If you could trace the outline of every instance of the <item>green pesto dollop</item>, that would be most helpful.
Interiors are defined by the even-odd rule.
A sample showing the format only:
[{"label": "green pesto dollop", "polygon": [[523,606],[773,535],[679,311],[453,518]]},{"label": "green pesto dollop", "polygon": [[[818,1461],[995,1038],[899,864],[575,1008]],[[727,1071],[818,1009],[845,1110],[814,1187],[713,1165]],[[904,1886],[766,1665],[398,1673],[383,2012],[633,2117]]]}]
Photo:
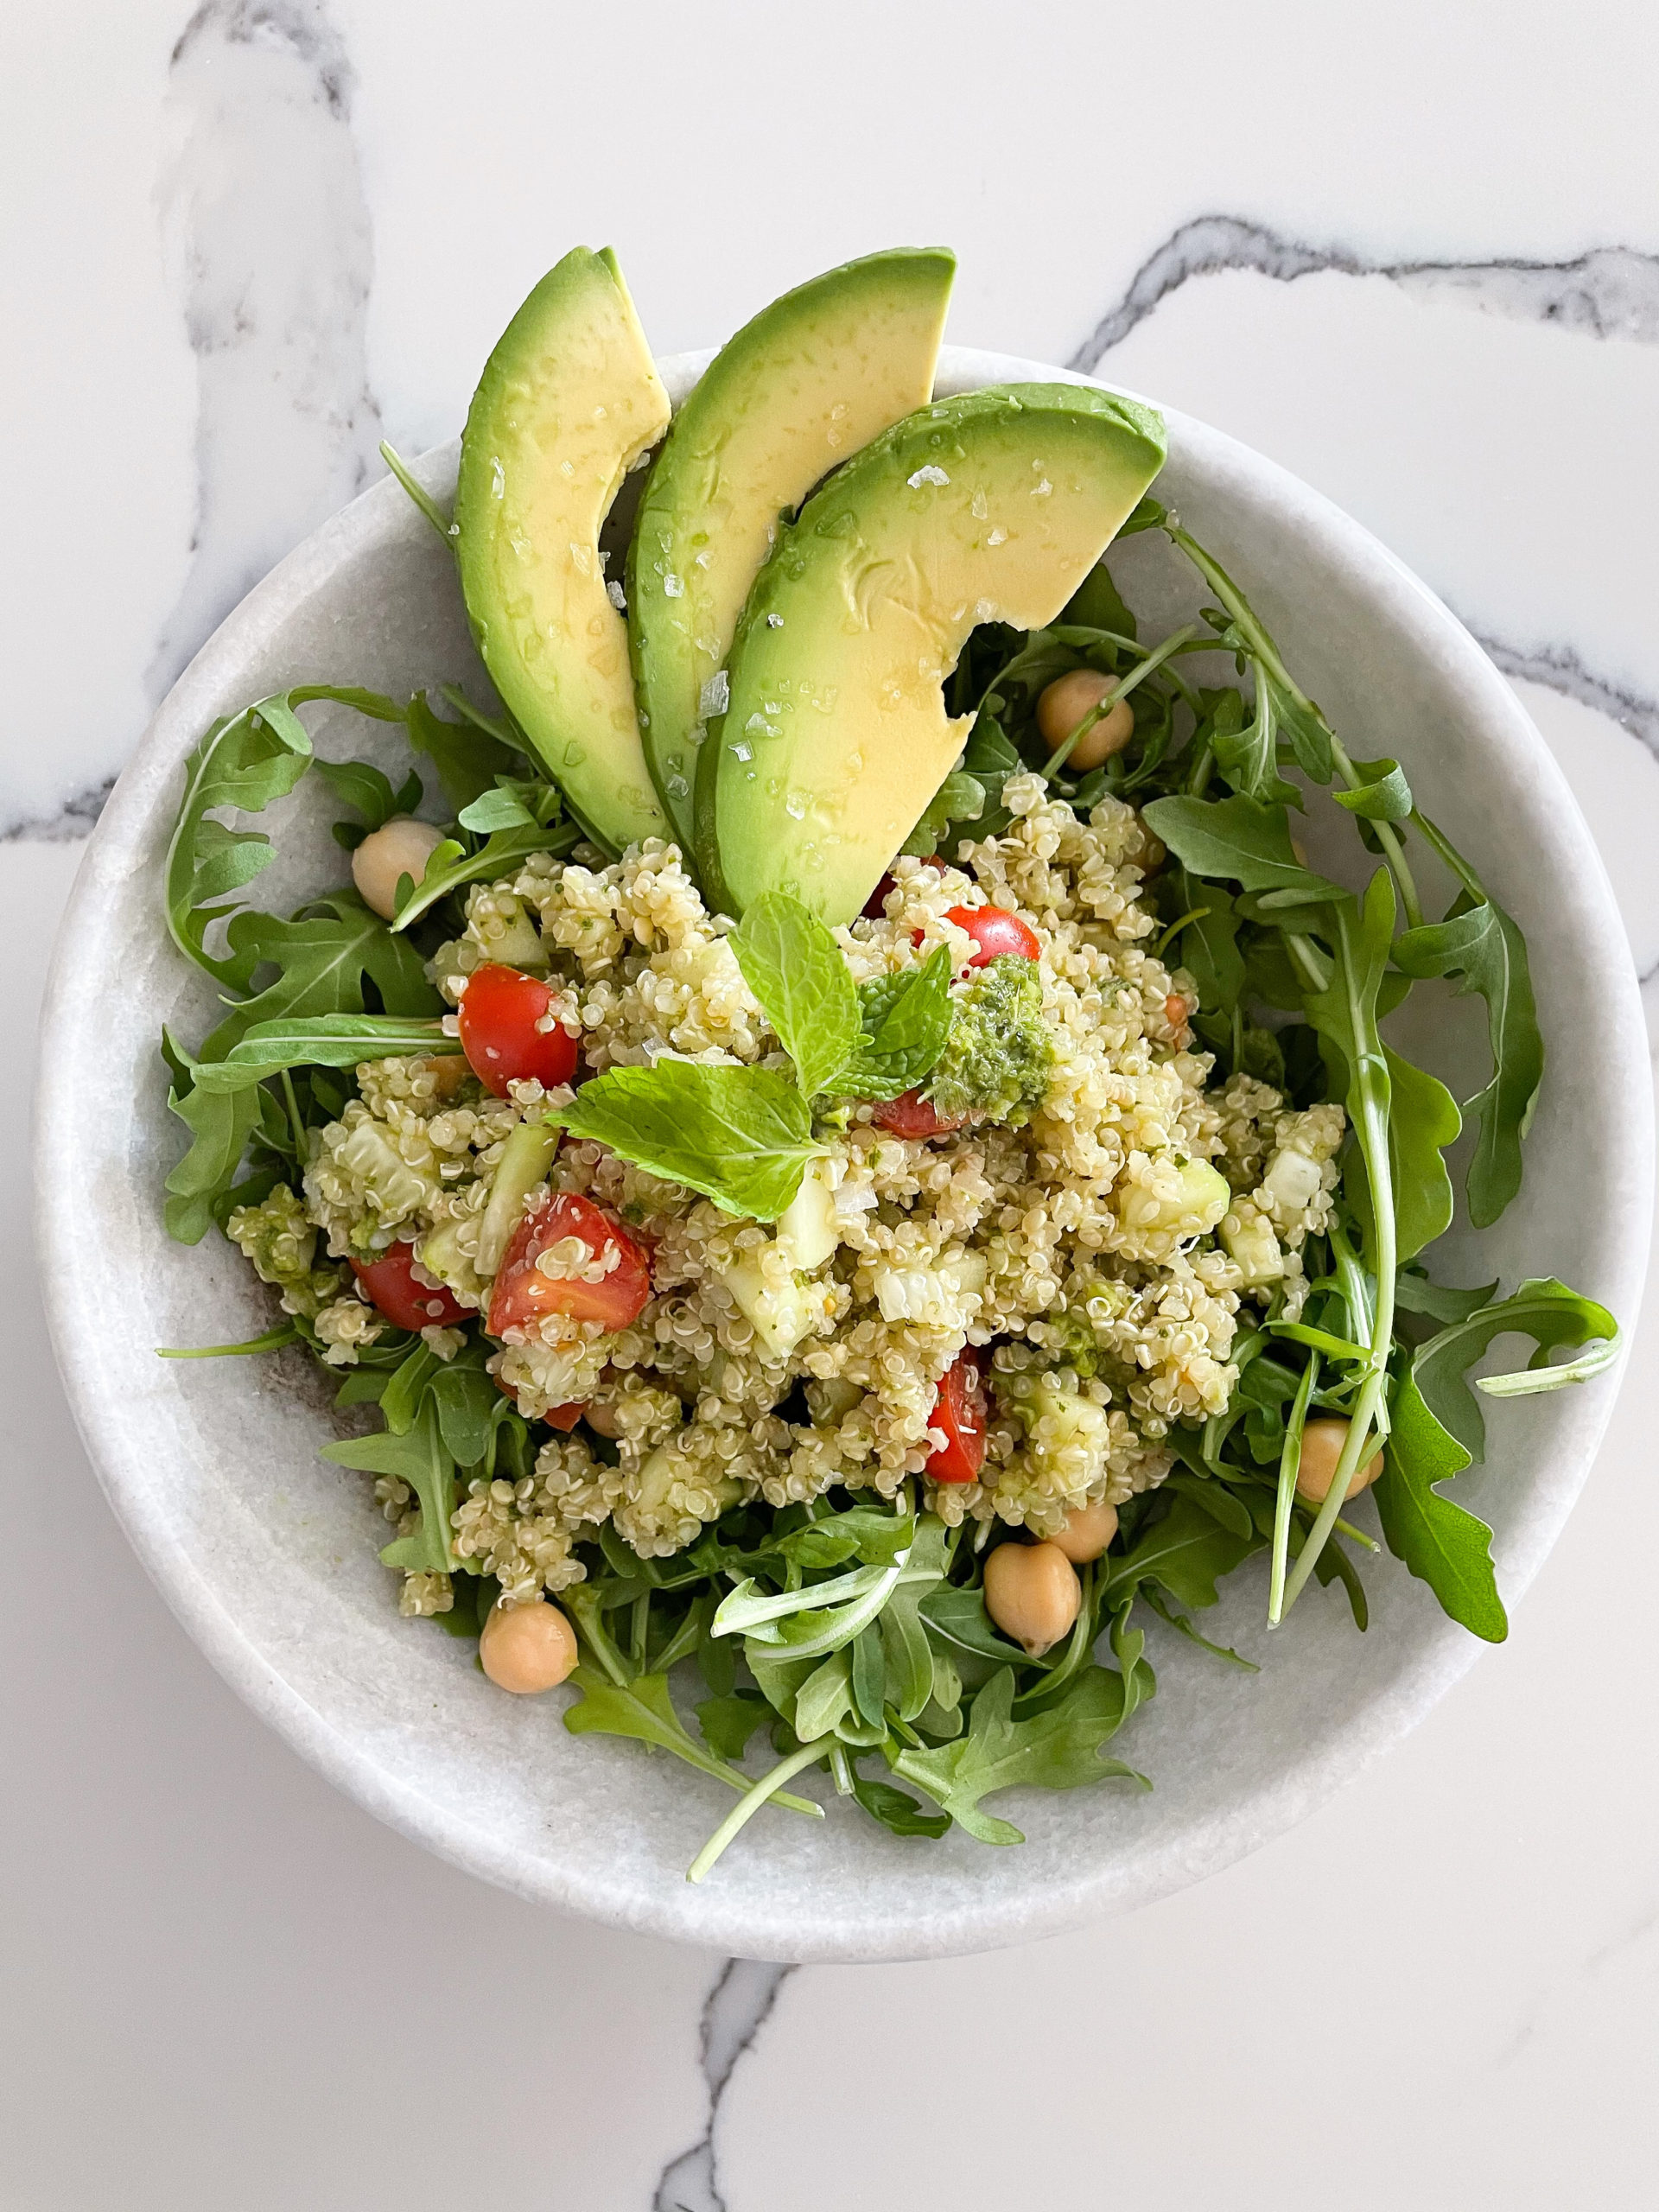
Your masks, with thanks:
[{"label": "green pesto dollop", "polygon": [[925,1093],[943,1117],[974,1112],[1011,1125],[1024,1122],[1046,1096],[1054,1057],[1052,1037],[1043,1015],[1041,979],[1036,962],[1017,955],[1001,955],[972,974],[958,1001],[944,1052]]}]

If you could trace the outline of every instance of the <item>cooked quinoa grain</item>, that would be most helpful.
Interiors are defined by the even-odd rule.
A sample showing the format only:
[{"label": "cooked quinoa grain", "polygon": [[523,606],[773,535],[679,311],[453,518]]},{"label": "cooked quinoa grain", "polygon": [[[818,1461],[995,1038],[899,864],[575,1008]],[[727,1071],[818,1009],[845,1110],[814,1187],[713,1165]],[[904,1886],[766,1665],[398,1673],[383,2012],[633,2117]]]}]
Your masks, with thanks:
[{"label": "cooked quinoa grain", "polygon": [[[650,1254],[650,1299],[622,1330],[548,1313],[498,1345],[488,1369],[529,1419],[585,1405],[607,1456],[582,1431],[549,1434],[527,1476],[473,1484],[452,1516],[456,1562],[499,1577],[505,1603],[519,1605],[583,1578],[574,1547],[607,1523],[643,1557],[676,1553],[734,1503],[808,1501],[836,1484],[892,1497],[908,1478],[947,1522],[1002,1521],[1048,1537],[1084,1506],[1121,1503],[1168,1473],[1170,1427],[1223,1412],[1237,1376],[1230,1359],[1242,1300],[1275,1297],[1294,1315],[1305,1296],[1300,1249],[1329,1218],[1344,1118],[1332,1105],[1296,1113],[1273,1088],[1243,1075],[1210,1091],[1211,1058],[1192,1046],[1193,979],[1158,959],[1141,887],[1162,853],[1133,809],[1107,798],[1083,822],[1028,774],[1007,783],[1007,834],[961,848],[954,863],[899,858],[882,914],[836,932],[855,981],[913,968],[945,944],[962,973],[975,946],[947,911],[990,902],[1020,917],[1041,944],[1027,995],[1039,1004],[1050,1052],[1036,1078],[955,1133],[922,1141],[893,1135],[861,1103],[831,1119],[817,1175],[834,1249],[808,1267],[779,1228],[740,1220],[591,1144],[564,1141],[548,1180],[606,1209]],[[301,1207],[289,1192],[232,1217],[231,1233],[290,1312],[308,1316],[331,1363],[348,1366],[384,1326],[346,1268],[407,1243],[466,1310],[487,1313],[499,1256],[479,1236],[507,1141],[550,1098],[534,1082],[493,1098],[455,1061],[397,1058],[361,1067],[358,1097],[314,1141]],[[580,1035],[585,1074],[668,1054],[717,1065],[787,1065],[730,948],[728,923],[709,916],[675,848],[652,841],[610,867],[534,855],[512,878],[470,892],[464,934],[436,952],[429,973],[453,1007],[480,964],[501,961],[543,979],[555,995],[548,1016]],[[969,1346],[984,1353],[990,1413],[979,1480],[938,1485],[925,1478],[939,1380]],[[451,1604],[448,1575],[410,1573],[404,1610],[430,1614]],[[403,1484],[378,1485],[385,1513],[401,1528],[419,1519]],[[542,1255],[543,1275],[590,1265],[575,1240]],[[449,1357],[454,1332],[433,1329],[432,1350]]]}]

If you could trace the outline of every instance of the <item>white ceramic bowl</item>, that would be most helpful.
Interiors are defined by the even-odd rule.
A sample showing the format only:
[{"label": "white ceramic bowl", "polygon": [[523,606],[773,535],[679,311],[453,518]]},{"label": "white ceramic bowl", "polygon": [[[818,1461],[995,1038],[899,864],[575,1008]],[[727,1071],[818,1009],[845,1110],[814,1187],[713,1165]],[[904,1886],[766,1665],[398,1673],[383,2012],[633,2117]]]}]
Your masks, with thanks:
[{"label": "white ceramic bowl", "polygon": [[[1260,1562],[1235,1577],[1208,1629],[1266,1662],[1247,1677],[1153,1626],[1160,1694],[1118,1748],[1155,1778],[1150,1796],[1113,1786],[998,1800],[1029,1836],[1024,1849],[899,1841],[833,1799],[823,1824],[764,1813],[701,1888],[683,1873],[730,1796],[674,1761],[560,1726],[560,1700],[503,1698],[476,1671],[470,1646],[397,1618],[367,1482],[316,1457],[332,1433],[327,1396],[303,1354],[190,1364],[159,1362],[154,1348],[238,1339],[270,1325],[268,1298],[222,1239],[183,1249],[163,1234],[160,1184],[181,1147],[156,1043],[163,1020],[193,1039],[212,1020],[212,987],[170,947],[160,915],[160,868],[188,751],[211,719],[299,680],[360,683],[395,693],[449,678],[483,687],[448,556],[391,480],[365,493],[281,564],[223,624],[162,705],[92,837],[64,925],[47,1004],[40,1106],[40,1248],[57,1350],[85,1441],[118,1515],[166,1599],[221,1673],[307,1758],[370,1809],[461,1866],[520,1893],[607,1922],[760,1958],[849,1961],[967,1952],[1041,1936],[1195,1882],[1300,1819],[1421,1719],[1481,1649],[1393,1561],[1370,1567],[1370,1631],[1355,1634],[1339,1593],[1312,1588],[1267,1649]],[[1564,781],[1504,682],[1444,607],[1365,531],[1281,469],[1201,424],[1172,414],[1164,496],[1237,576],[1354,753],[1392,755],[1527,931],[1551,1064],[1529,1146],[1526,1191],[1498,1229],[1448,1255],[1464,1281],[1555,1272],[1634,1322],[1646,1249],[1651,1145],[1648,1063],[1631,963],[1608,882]],[[1585,1478],[1614,1396],[1610,1382],[1537,1401],[1489,1404],[1490,1458],[1457,1494],[1495,1524],[1500,1586],[1513,1601],[1532,1580]],[[312,779],[292,802],[281,864],[256,887],[261,903],[304,897],[341,874]],[[1152,535],[1124,547],[1120,579],[1160,620],[1198,601]],[[947,348],[940,391],[1058,374],[1038,364]],[[1448,1022],[1427,1011],[1441,1071],[1483,1080],[1480,1045],[1448,1043],[1480,1029],[1478,1004]],[[331,747],[391,753],[381,733],[340,715]],[[421,473],[440,495],[454,484],[454,447],[429,455]],[[709,356],[665,364],[670,391],[683,397]]]}]

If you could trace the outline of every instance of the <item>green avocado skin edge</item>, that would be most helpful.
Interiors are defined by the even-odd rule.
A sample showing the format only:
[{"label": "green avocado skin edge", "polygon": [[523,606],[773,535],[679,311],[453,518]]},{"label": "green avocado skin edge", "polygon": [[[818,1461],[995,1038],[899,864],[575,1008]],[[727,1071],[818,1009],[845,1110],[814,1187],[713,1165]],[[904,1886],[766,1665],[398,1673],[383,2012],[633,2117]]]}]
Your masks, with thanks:
[{"label": "green avocado skin edge", "polygon": [[477,646],[499,695],[578,815],[617,849],[670,830],[644,760],[632,691],[624,621],[607,595],[597,543],[599,529],[629,467],[661,437],[670,407],[613,253],[579,248],[568,254],[534,288],[493,349],[471,404],[462,441],[455,504],[455,544],[464,598]]},{"label": "green avocado skin edge", "polygon": [[731,652],[728,706],[702,747],[696,787],[696,849],[710,905],[735,916],[766,890],[788,891],[833,926],[853,919],[958,754],[971,723],[946,718],[940,686],[976,624],[994,619],[1027,631],[1053,620],[1164,465],[1165,425],[1154,409],[1090,386],[1056,385],[994,387],[931,404],[895,425],[828,479],[785,531],[749,596]]},{"label": "green avocado skin edge", "polygon": [[798,507],[830,471],[930,398],[956,261],[944,249],[896,249],[857,259],[782,295],[734,335],[715,358],[678,411],[644,493],[629,549],[627,575],[629,641],[645,751],[658,794],[683,848],[693,848],[696,763],[712,702],[707,688],[721,673],[747,591],[776,540],[780,515]]}]

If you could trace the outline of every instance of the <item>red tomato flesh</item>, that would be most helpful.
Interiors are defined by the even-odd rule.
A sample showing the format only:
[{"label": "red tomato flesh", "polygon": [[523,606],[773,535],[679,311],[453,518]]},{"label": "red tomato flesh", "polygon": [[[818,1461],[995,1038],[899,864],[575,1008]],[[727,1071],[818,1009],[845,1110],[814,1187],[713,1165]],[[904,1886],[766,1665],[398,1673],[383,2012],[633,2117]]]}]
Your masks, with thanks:
[{"label": "red tomato flesh", "polygon": [[467,1312],[445,1286],[431,1287],[417,1279],[415,1270],[415,1248],[404,1241],[392,1245],[380,1259],[368,1264],[350,1262],[358,1282],[375,1307],[397,1326],[416,1332],[426,1325],[448,1325],[465,1318]]},{"label": "red tomato flesh", "polygon": [[[645,1250],[613,1216],[581,1195],[544,1190],[527,1206],[511,1240],[496,1279],[486,1326],[498,1338],[515,1331],[524,1336],[542,1317],[555,1313],[597,1323],[608,1333],[629,1326],[651,1298],[650,1265]],[[596,1281],[542,1272],[537,1263],[552,1247],[569,1238],[585,1249],[579,1267],[599,1260],[606,1270]]]},{"label": "red tomato flesh", "polygon": [[578,1043],[559,1023],[543,1032],[537,1025],[546,1016],[555,994],[544,981],[503,964],[489,963],[475,970],[468,981],[459,1009],[459,1031],[465,1056],[477,1077],[495,1095],[505,1097],[512,1081],[535,1079],[549,1089],[569,1082],[577,1065]]},{"label": "red tomato flesh", "polygon": [[543,1417],[549,1426],[563,1433],[572,1432],[583,1415],[586,1402],[570,1402],[548,1409]]},{"label": "red tomato flesh", "polygon": [[930,1428],[944,1433],[947,1442],[931,1455],[924,1471],[937,1484],[965,1484],[977,1480],[985,1459],[988,1406],[981,1369],[972,1351],[964,1351],[942,1377],[930,1421]]},{"label": "red tomato flesh", "polygon": [[969,968],[982,967],[995,957],[1010,955],[1032,959],[1039,958],[1042,946],[1035,932],[1016,915],[994,906],[975,908],[952,907],[944,918],[962,929],[974,940],[976,949],[968,963]]},{"label": "red tomato flesh", "polygon": [[918,1090],[911,1090],[893,1100],[878,1103],[872,1108],[872,1119],[878,1126],[903,1139],[926,1139],[953,1132],[965,1127],[970,1116],[942,1116]]}]

